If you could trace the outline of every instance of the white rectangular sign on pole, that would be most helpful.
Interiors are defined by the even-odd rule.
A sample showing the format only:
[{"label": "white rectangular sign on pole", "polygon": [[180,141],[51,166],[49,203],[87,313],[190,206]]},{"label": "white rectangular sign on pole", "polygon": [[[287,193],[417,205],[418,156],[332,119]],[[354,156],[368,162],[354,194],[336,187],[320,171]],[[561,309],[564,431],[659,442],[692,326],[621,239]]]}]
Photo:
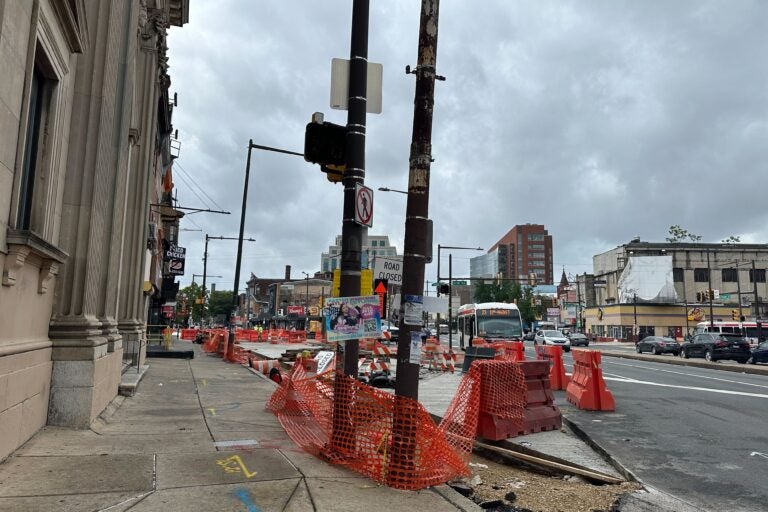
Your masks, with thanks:
[{"label": "white rectangular sign on pole", "polygon": [[389,258],[378,256],[376,256],[374,262],[374,279],[387,279],[390,285],[402,285],[402,275],[403,263],[402,258]]},{"label": "white rectangular sign on pole", "polygon": [[[340,110],[348,110],[349,83],[349,60],[346,59],[332,58],[331,91],[330,108]],[[382,111],[382,99],[383,65],[379,63],[373,63],[369,62],[367,68],[366,113],[380,114]]]}]

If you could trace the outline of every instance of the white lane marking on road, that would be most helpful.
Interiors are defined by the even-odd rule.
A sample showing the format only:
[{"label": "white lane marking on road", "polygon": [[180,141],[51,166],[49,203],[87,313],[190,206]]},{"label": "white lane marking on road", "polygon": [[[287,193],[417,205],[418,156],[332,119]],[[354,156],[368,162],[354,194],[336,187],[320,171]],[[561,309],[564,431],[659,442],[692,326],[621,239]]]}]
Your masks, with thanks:
[{"label": "white lane marking on road", "polygon": [[[619,366],[623,366],[654,371],[691,377],[717,381],[741,385],[746,386],[750,386],[768,389],[768,385],[764,385],[738,381],[728,379],[698,375],[677,371],[648,367],[636,364],[624,363],[610,361],[610,364]],[[602,359],[603,365],[605,367],[606,360]]]},{"label": "white lane marking on road", "polygon": [[760,452],[753,452],[749,455],[752,456],[759,456],[768,459],[768,454],[767,454]]},{"label": "white lane marking on road", "polygon": [[622,377],[604,377],[604,380],[636,384],[640,384],[661,387],[699,391],[722,394],[743,396],[768,399],[768,394],[762,394],[734,391],[705,388],[690,386],[685,386],[668,384],[645,381],[641,381],[634,379]]}]

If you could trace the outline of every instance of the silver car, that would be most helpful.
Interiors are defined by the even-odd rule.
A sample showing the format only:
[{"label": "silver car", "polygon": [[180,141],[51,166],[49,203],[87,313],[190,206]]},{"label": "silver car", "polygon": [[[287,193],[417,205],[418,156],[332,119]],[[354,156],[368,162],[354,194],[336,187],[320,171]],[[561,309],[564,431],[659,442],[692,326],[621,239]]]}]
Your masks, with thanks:
[{"label": "silver car", "polygon": [[537,332],[534,338],[534,344],[540,343],[544,345],[548,345],[563,346],[563,351],[567,352],[570,351],[570,340],[558,330],[542,330]]}]

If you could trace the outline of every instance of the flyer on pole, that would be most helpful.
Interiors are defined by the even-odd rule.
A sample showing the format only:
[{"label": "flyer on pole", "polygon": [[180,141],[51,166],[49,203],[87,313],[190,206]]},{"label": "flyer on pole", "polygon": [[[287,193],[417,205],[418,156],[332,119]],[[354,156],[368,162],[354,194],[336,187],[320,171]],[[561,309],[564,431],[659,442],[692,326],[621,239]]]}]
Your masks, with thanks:
[{"label": "flyer on pole", "polygon": [[327,313],[325,317],[326,327],[326,337],[330,342],[366,338],[381,338],[381,319],[379,305],[379,298],[375,296],[362,296],[360,297],[339,297],[327,298],[325,302]]}]

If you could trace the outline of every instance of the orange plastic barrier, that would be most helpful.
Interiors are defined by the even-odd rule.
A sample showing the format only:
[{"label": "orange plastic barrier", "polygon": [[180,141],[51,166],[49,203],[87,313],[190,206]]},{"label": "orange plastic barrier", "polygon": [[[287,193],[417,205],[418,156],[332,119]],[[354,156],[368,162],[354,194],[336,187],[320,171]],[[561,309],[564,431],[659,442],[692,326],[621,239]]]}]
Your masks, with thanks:
[{"label": "orange plastic barrier", "polygon": [[271,369],[274,368],[281,369],[280,361],[277,359],[258,359],[251,357],[249,360],[249,366],[252,368],[265,375],[269,375]]},{"label": "orange plastic barrier", "polygon": [[562,347],[558,346],[551,346],[537,345],[535,348],[538,360],[545,360],[549,362],[549,379],[552,390],[565,390],[569,384],[570,380],[565,371],[563,360],[563,354]]},{"label": "orange plastic barrier", "polygon": [[561,429],[562,424],[562,415],[559,409],[554,403],[554,397],[549,379],[549,364],[545,361],[523,361],[518,363],[525,376],[525,383],[527,389],[523,428],[518,434],[523,435],[545,431]]},{"label": "orange plastic barrier", "polygon": [[499,341],[490,345],[496,350],[496,355],[495,359],[514,362],[519,361],[525,361],[524,349],[524,345],[522,342],[510,341]]},{"label": "orange plastic barrier", "polygon": [[487,360],[479,360],[472,363],[470,371],[477,369],[480,374],[480,407],[477,428],[477,435],[490,440],[500,440],[515,436],[524,428],[524,413],[527,391],[524,374],[519,364],[511,361]]},{"label": "orange plastic barrier", "polygon": [[[403,490],[416,490],[443,483],[456,477],[469,474],[467,463],[474,442],[480,401],[480,368],[474,364],[459,384],[456,394],[440,425],[436,425],[429,414],[418,401],[384,392],[339,373],[308,377],[302,363],[294,365],[290,376],[286,376],[266,406],[274,412],[290,437],[308,452],[323,456],[333,462],[350,468],[381,483]],[[486,389],[484,402],[488,410],[509,414],[505,408],[509,400],[506,391],[492,383]],[[345,412],[334,421],[334,397],[340,401],[336,408]],[[491,364],[506,365],[511,363],[487,361]]]},{"label": "orange plastic barrier", "polygon": [[202,350],[208,353],[212,353],[216,352],[219,342],[219,334],[209,331],[205,331],[203,334],[205,340],[202,346]]},{"label": "orange plastic barrier", "polygon": [[194,340],[196,336],[197,332],[197,329],[181,329],[180,338],[180,339],[185,340]]},{"label": "orange plastic barrier", "polygon": [[574,362],[574,369],[571,381],[568,385],[566,391],[567,400],[580,409],[592,410],[615,411],[615,403],[612,393],[606,389],[601,367],[601,355],[600,351],[578,350],[571,350]]}]

